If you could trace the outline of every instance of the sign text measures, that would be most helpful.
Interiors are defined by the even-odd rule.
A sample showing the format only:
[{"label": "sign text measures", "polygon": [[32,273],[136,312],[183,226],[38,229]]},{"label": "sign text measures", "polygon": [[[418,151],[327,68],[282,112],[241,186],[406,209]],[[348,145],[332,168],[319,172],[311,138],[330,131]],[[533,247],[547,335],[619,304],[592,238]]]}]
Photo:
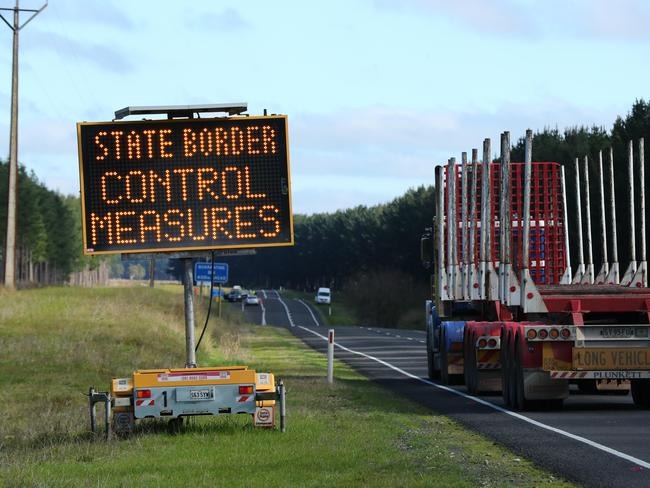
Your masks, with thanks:
[{"label": "sign text measures", "polygon": [[84,250],[86,254],[163,251],[293,245],[287,125],[286,116],[89,123],[77,124],[79,149],[84,231]]}]

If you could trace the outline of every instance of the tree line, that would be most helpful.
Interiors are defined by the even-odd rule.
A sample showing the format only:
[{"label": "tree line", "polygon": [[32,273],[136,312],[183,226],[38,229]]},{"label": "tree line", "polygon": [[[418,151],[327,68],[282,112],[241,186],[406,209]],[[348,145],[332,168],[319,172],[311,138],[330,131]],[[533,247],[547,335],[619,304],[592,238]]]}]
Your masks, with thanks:
[{"label": "tree line", "polygon": [[[78,198],[67,197],[49,189],[38,179],[34,172],[29,172],[20,165],[18,175],[17,228],[16,253],[16,277],[18,282],[59,283],[65,280],[71,271],[81,264],[80,222],[75,217],[81,210],[75,210],[78,206]],[[0,160],[0,236],[2,247],[0,258],[0,269],[4,272],[4,265],[8,192],[8,163]]]},{"label": "tree line", "polygon": [[[229,258],[232,280],[257,286],[283,286],[312,291],[319,286],[329,286],[345,290],[346,295],[358,297],[356,309],[359,315],[369,317],[375,311],[374,323],[382,323],[390,312],[382,306],[389,297],[397,297],[400,303],[409,302],[416,306],[415,296],[419,301],[429,290],[429,274],[419,263],[419,239],[425,227],[431,226],[434,213],[434,186],[421,186],[386,204],[368,207],[362,206],[336,212],[310,215],[295,215],[294,222],[296,246],[289,248],[261,249],[252,257]],[[565,166],[571,254],[574,270],[577,263],[578,244],[577,209],[575,186],[575,158],[579,157],[581,172],[584,165],[584,155],[588,157],[590,179],[591,217],[594,262],[597,269],[602,260],[600,241],[601,224],[600,219],[599,151],[603,151],[605,198],[609,197],[608,148],[613,147],[619,260],[622,274],[630,258],[630,211],[628,185],[628,140],[634,140],[635,173],[635,212],[637,223],[637,249],[641,238],[638,233],[640,215],[638,169],[639,160],[637,140],[643,136],[650,146],[650,103],[638,99],[625,117],[618,116],[609,132],[603,127],[574,126],[563,130],[547,127],[533,135],[533,161],[555,161]],[[524,161],[524,137],[512,146],[511,161]],[[650,189],[650,171],[645,171],[645,187]],[[612,247],[612,230],[607,231],[610,256]],[[584,184],[581,178],[584,228]],[[611,226],[609,212],[606,225]]]},{"label": "tree line", "polygon": [[[424,228],[432,225],[434,206],[433,185],[411,189],[389,203],[372,206],[360,206],[336,212],[294,216],[295,246],[261,249],[253,256],[217,258],[230,264],[231,283],[239,283],[249,287],[288,287],[312,291],[320,285],[340,289],[347,287],[349,291],[379,289],[376,293],[397,293],[390,283],[397,283],[406,294],[413,295],[411,288],[428,293],[428,273],[419,263],[419,239]],[[573,263],[577,254],[574,158],[588,156],[589,162],[594,262],[598,265],[602,259],[597,237],[600,233],[599,205],[600,199],[598,152],[613,147],[615,172],[619,261],[623,270],[630,257],[629,242],[631,237],[628,180],[627,142],[633,138],[637,172],[638,166],[637,139],[644,137],[650,142],[650,102],[637,100],[627,115],[616,119],[610,131],[602,127],[547,128],[534,134],[533,159],[539,161],[556,161],[566,166],[568,207]],[[19,276],[26,280],[40,275],[43,282],[63,282],[71,271],[98,267],[101,260],[82,256],[80,203],[78,197],[65,196],[49,189],[32,173],[21,167],[19,173],[18,224]],[[161,254],[155,274],[178,273],[180,268]],[[0,160],[0,202],[7,202],[7,162]],[[512,161],[523,161],[524,141],[522,137],[512,147]],[[6,207],[0,206],[0,239],[5,240]],[[133,274],[113,257],[111,261],[114,274]],[[635,174],[635,199],[639,201],[638,178]],[[650,188],[650,171],[646,171],[646,188]],[[638,220],[641,209],[637,203],[634,210]],[[144,277],[148,278],[148,268],[143,261]],[[611,229],[607,229],[611,248]],[[605,183],[606,196],[610,191]]]}]

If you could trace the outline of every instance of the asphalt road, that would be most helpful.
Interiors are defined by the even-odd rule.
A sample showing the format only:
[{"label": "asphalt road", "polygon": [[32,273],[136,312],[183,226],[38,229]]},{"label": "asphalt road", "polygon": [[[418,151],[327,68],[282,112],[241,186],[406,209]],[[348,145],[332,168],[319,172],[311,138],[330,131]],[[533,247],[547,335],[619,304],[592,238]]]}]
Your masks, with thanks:
[{"label": "asphalt road", "polygon": [[[335,356],[383,386],[448,416],[500,443],[545,468],[579,484],[596,487],[650,487],[650,412],[635,408],[630,395],[590,395],[572,394],[561,411],[514,412],[504,407],[500,395],[468,396],[463,387],[449,387],[427,380],[425,337],[424,331],[387,329],[368,327],[335,327]],[[308,302],[292,299],[282,299],[276,291],[259,291],[261,306],[246,306],[245,312],[249,320],[256,323],[286,327],[317,351],[326,352],[327,329],[321,322],[318,314]]]}]

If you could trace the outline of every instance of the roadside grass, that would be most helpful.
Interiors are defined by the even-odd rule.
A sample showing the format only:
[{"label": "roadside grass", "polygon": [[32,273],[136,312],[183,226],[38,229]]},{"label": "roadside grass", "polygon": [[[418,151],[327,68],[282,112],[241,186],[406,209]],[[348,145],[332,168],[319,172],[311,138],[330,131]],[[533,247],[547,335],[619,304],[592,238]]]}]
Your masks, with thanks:
[{"label": "roadside grass", "polygon": [[[178,433],[169,432],[163,422],[145,422],[131,438],[111,441],[93,440],[88,433],[87,399],[81,395],[89,385],[104,387],[112,376],[128,375],[133,369],[176,366],[184,364],[182,294],[172,290],[140,288],[83,289],[49,288],[11,293],[0,291],[0,408],[3,414],[0,424],[0,486],[322,486],[572,486],[444,417],[380,388],[340,362],[336,364],[336,383],[329,386],[325,381],[326,359],[283,329],[248,325],[234,308],[224,307],[224,320],[211,320],[211,334],[200,348],[199,360],[202,365],[246,364],[260,371],[272,371],[287,384],[288,433],[253,429],[248,415],[193,419]],[[197,315],[197,323],[202,325],[203,308]]]},{"label": "roadside grass", "polygon": [[329,309],[328,305],[314,303],[314,293],[304,292],[293,290],[284,290],[280,293],[282,297],[290,299],[301,299],[309,303],[314,306],[325,325],[330,326],[349,326],[360,325],[353,311],[334,293],[332,295],[331,315],[329,315]]}]

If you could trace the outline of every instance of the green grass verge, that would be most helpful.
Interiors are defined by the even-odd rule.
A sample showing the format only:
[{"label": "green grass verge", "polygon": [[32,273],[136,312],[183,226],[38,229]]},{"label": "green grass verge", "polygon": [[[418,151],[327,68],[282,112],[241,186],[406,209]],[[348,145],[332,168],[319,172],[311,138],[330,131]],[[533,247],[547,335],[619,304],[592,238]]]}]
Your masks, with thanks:
[{"label": "green grass verge", "polygon": [[351,308],[348,306],[334,292],[332,295],[331,315],[329,315],[329,306],[322,304],[315,304],[314,299],[315,294],[311,293],[292,290],[282,290],[281,295],[286,298],[293,299],[291,298],[301,299],[313,305],[318,312],[325,325],[330,326],[348,326],[359,325],[359,322]]},{"label": "green grass verge", "polygon": [[201,348],[200,364],[244,363],[261,371],[271,371],[286,381],[289,419],[288,433],[253,429],[248,416],[197,418],[177,434],[169,433],[162,422],[146,422],[129,440],[93,441],[87,431],[87,403],[82,394],[89,385],[106,386],[110,377],[128,375],[134,368],[179,366],[184,362],[182,323],[182,295],[176,291],[144,288],[91,289],[50,288],[0,294],[0,407],[3,416],[0,425],[0,486],[379,486],[570,486],[491,442],[422,407],[383,390],[344,365],[336,363],[336,383],[330,387],[324,380],[326,365],[324,357],[310,349],[284,329],[246,325],[234,309],[223,308],[228,319],[211,323],[214,333]]}]

